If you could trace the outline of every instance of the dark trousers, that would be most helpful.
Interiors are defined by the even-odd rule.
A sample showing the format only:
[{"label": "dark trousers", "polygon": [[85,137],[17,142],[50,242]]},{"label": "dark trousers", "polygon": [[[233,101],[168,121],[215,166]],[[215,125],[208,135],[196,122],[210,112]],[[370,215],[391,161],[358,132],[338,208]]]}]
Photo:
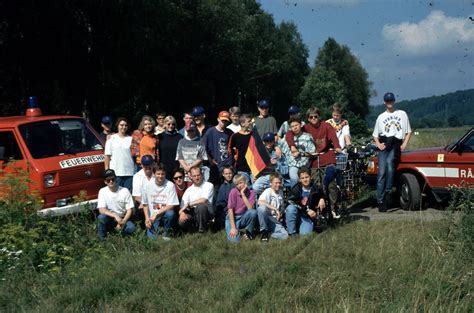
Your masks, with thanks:
[{"label": "dark trousers", "polygon": [[188,219],[184,223],[180,221],[179,226],[183,229],[189,231],[193,231],[198,230],[199,232],[203,232],[207,230],[209,225],[210,214],[208,210],[208,204],[200,204],[192,209],[187,213]]}]

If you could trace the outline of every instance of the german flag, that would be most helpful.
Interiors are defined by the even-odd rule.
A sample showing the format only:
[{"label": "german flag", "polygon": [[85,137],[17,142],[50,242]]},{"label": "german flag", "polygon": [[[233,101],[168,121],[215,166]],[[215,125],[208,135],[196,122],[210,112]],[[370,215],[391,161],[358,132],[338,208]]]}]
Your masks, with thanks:
[{"label": "german flag", "polygon": [[270,156],[267,151],[262,140],[259,135],[255,127],[254,127],[252,131],[245,157],[252,173],[254,177],[258,177],[259,174],[266,168],[267,164],[270,164]]}]

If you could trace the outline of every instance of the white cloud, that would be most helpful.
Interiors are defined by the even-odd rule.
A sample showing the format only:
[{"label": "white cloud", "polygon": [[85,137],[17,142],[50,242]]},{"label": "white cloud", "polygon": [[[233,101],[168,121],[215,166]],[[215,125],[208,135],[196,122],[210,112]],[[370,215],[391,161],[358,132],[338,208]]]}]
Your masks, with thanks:
[{"label": "white cloud", "polygon": [[426,18],[418,23],[410,23],[406,22],[396,25],[386,25],[383,27],[382,34],[384,38],[392,47],[397,48],[401,51],[414,55],[425,55],[434,54],[451,48],[460,43],[474,46],[474,24],[466,17],[460,18],[447,16],[441,11],[437,10],[431,12]]}]

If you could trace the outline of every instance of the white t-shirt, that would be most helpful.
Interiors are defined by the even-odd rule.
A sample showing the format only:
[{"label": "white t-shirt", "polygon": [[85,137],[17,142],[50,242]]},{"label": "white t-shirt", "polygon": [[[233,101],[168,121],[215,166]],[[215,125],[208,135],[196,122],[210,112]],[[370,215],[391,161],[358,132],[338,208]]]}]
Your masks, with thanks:
[{"label": "white t-shirt", "polygon": [[149,179],[147,178],[143,169],[140,170],[140,171],[136,173],[133,177],[132,194],[132,196],[136,197],[138,196],[142,196],[142,190],[146,183],[150,182],[150,181],[154,180],[154,176],[152,173],[152,177]]},{"label": "white t-shirt", "polygon": [[280,211],[282,211],[283,203],[283,192],[281,188],[278,192],[279,193],[275,193],[271,188],[266,188],[263,192],[258,199],[264,201],[269,204],[276,208]]},{"label": "white t-shirt", "polygon": [[125,216],[128,209],[133,209],[134,205],[131,194],[127,188],[121,187],[119,185],[117,191],[114,192],[107,186],[100,189],[98,196],[98,208],[105,208],[117,214],[121,217]]},{"label": "white t-shirt", "polygon": [[411,132],[411,128],[407,114],[401,110],[397,110],[392,113],[386,111],[380,114],[377,118],[373,133],[373,137],[378,137],[382,136],[391,137],[395,137],[401,140],[403,140],[406,134]]},{"label": "white t-shirt", "polygon": [[346,145],[345,141],[345,137],[346,135],[350,137],[350,132],[349,125],[345,125],[338,131],[336,131],[336,133],[341,149],[344,149]]},{"label": "white t-shirt", "polygon": [[147,205],[149,210],[150,216],[152,216],[157,213],[157,211],[167,205],[179,205],[179,201],[176,192],[175,185],[169,181],[165,179],[162,185],[158,186],[155,179],[144,185],[143,191],[142,204]]},{"label": "white t-shirt", "polygon": [[111,157],[110,165],[110,169],[114,169],[116,176],[133,176],[135,172],[135,166],[132,158],[130,149],[132,140],[131,136],[121,137],[117,134],[114,134],[106,141],[104,154]]},{"label": "white t-shirt", "polygon": [[214,192],[214,187],[212,183],[208,182],[204,182],[199,186],[194,185],[194,184],[187,188],[183,195],[181,203],[181,207],[184,207],[185,205],[197,200],[201,198],[204,198],[208,200],[208,206],[211,206],[212,204]]},{"label": "white t-shirt", "polygon": [[226,127],[231,130],[235,133],[238,133],[241,129],[241,128],[240,124],[235,124],[232,123]]}]

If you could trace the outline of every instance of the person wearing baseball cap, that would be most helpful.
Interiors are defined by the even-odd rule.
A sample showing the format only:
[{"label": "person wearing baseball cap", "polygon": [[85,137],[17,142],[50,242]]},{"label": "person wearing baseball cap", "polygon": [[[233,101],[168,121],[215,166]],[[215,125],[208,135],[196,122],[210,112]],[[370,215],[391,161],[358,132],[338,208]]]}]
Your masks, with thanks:
[{"label": "person wearing baseball cap", "polygon": [[135,206],[137,209],[132,217],[135,222],[144,222],[144,217],[142,201],[142,190],[146,183],[151,181],[154,177],[154,172],[155,162],[154,158],[150,155],[145,155],[141,157],[141,161],[142,169],[133,176],[132,189],[132,196],[135,202]]},{"label": "person wearing baseball cap", "polygon": [[267,100],[261,100],[259,101],[258,102],[258,108],[259,114],[260,115],[255,118],[255,126],[260,137],[262,138],[263,135],[268,132],[277,133],[278,130],[276,125],[276,121],[274,117],[269,115],[269,101]]},{"label": "person wearing baseball cap", "polygon": [[105,143],[105,142],[109,137],[109,136],[113,134],[112,130],[111,132],[113,122],[112,118],[109,116],[103,116],[101,120],[101,125],[102,131],[99,135],[100,139]]},{"label": "person wearing baseball cap", "polygon": [[122,235],[131,235],[135,230],[135,224],[129,219],[131,218],[134,206],[131,194],[128,189],[120,186],[116,182],[117,177],[113,169],[106,169],[103,175],[106,186],[101,188],[98,194],[98,201],[97,205],[99,213],[98,218],[99,222],[98,227],[98,235],[101,240],[105,239],[108,233],[115,228],[121,230]]},{"label": "person wearing baseball cap", "polygon": [[377,196],[377,204],[379,212],[386,212],[390,207],[391,197],[391,193],[393,182],[395,168],[402,151],[405,150],[411,137],[411,126],[406,112],[399,110],[395,110],[395,95],[391,92],[386,92],[383,98],[386,107],[386,111],[380,114],[377,118],[373,133],[374,140],[379,151],[378,156]]},{"label": "person wearing baseball cap", "polygon": [[196,124],[198,132],[199,138],[202,138],[205,134],[211,127],[205,123],[206,114],[205,109],[201,106],[196,106],[192,109],[191,113]]},{"label": "person wearing baseball cap", "polygon": [[232,158],[228,148],[229,139],[233,132],[227,128],[230,122],[230,113],[226,111],[221,111],[218,115],[216,126],[209,129],[203,138],[202,141],[207,153],[210,165],[210,176],[209,181],[217,186],[220,182],[220,171],[227,165],[232,165]]},{"label": "person wearing baseball cap", "polygon": [[[300,118],[300,107],[296,105],[291,105],[288,109],[289,119],[283,123],[277,133],[277,135],[280,139],[284,138],[285,134],[289,131],[290,127],[288,121],[292,118]],[[302,126],[304,126],[304,121],[302,121]]]}]

